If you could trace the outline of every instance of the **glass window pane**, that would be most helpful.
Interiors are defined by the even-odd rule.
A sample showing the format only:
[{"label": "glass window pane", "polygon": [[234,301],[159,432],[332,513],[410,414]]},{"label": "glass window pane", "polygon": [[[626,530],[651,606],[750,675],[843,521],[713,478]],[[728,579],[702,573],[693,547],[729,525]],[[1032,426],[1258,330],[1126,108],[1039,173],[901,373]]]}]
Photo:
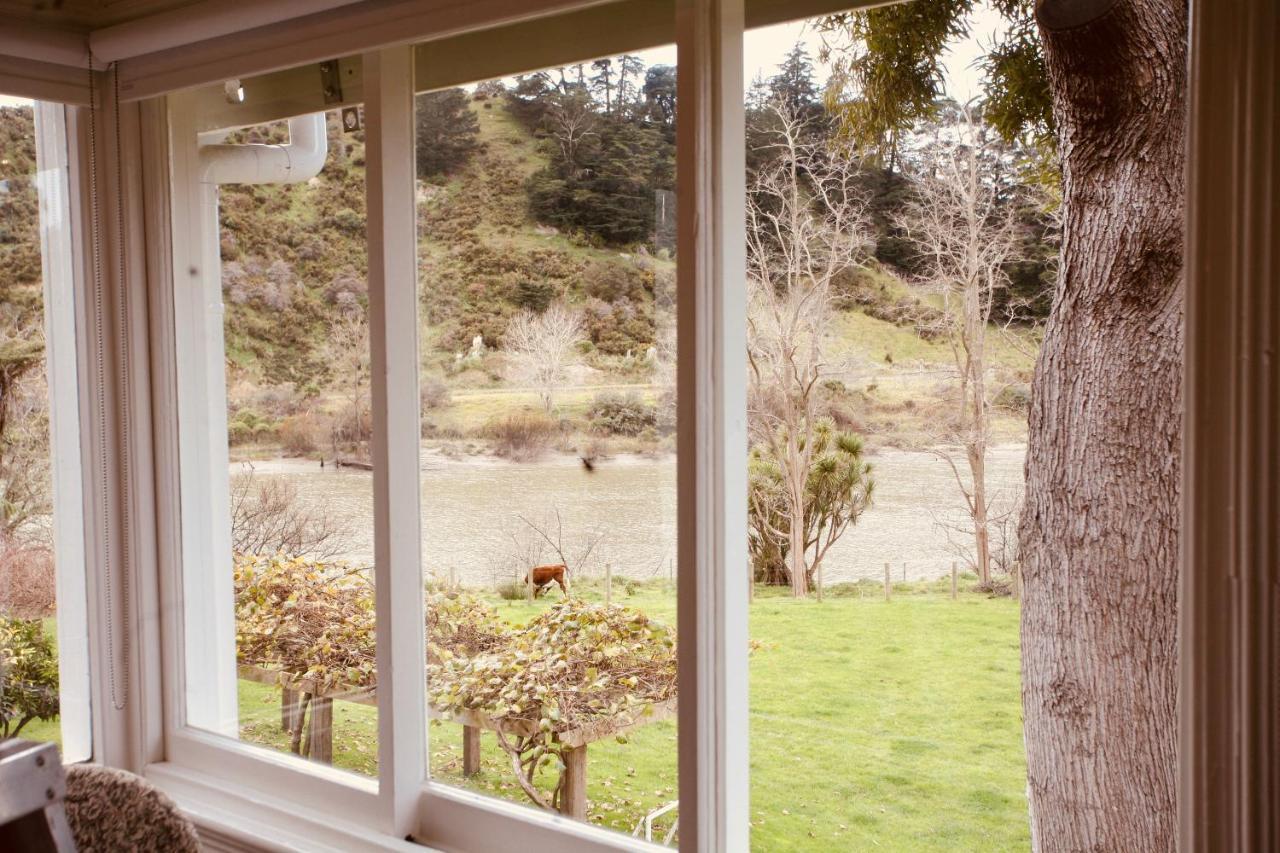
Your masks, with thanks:
[{"label": "glass window pane", "polygon": [[75,761],[91,757],[87,639],[74,313],[70,267],[71,221],[67,193],[67,152],[60,107],[0,97],[0,679],[0,735],[59,742],[64,760]]},{"label": "glass window pane", "polygon": [[[748,221],[749,474],[752,848],[758,850],[1027,849],[1029,840],[1019,678],[1016,524],[1022,490],[1027,395],[1051,271],[1053,232],[1034,185],[1015,165],[1034,152],[1007,145],[959,104],[973,95],[979,76],[957,60],[945,69],[945,98],[910,126],[878,134],[858,76],[866,49],[847,17],[796,21],[745,34]],[[1002,248],[1014,224],[1024,245]],[[1024,267],[1011,262],[1029,249]]]},{"label": "glass window pane", "polygon": [[676,471],[675,460],[675,50],[669,46],[419,94],[416,101],[423,439],[423,540],[427,585],[431,778],[640,836],[675,841],[677,786],[675,650]]},{"label": "glass window pane", "polygon": [[372,433],[363,130],[343,125],[341,110],[193,136],[202,119],[178,108],[174,114],[176,162],[196,165],[175,172],[185,194],[193,196],[191,290],[178,286],[180,405],[187,415],[182,426],[188,723],[201,728],[362,774],[376,775],[377,733],[370,442]]}]

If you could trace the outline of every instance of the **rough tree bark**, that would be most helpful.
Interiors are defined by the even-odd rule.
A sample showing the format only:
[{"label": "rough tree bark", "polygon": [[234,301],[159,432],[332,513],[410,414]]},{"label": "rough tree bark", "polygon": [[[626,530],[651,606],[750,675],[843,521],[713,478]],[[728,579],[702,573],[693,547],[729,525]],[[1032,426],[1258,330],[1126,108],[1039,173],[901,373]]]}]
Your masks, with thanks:
[{"label": "rough tree bark", "polygon": [[1185,0],[1039,0],[1037,13],[1060,131],[1065,215],[1060,283],[1036,371],[1030,421],[1026,498],[1021,528],[1026,594],[1022,618],[1023,696],[1033,843],[1038,850],[1173,850],[1175,837],[1176,719],[1176,586],[1179,543],[1185,99],[1187,12]]}]

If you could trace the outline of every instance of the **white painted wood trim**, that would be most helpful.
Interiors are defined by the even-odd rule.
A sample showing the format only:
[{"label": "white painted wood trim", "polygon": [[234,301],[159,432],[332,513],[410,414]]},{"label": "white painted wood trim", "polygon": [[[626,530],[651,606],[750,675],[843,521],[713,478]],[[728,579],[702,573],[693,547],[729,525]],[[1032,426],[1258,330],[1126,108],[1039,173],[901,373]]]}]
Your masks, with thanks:
[{"label": "white painted wood trim", "polygon": [[298,803],[288,787],[260,793],[173,763],[149,765],[145,774],[146,778],[171,797],[196,824],[204,848],[213,851],[322,851],[362,853],[377,851],[400,851],[404,853],[430,853],[429,849],[392,836],[373,831],[361,822],[359,814],[339,805],[328,808],[317,808]]},{"label": "white painted wood trim", "polygon": [[1273,0],[1197,1],[1192,3],[1188,196],[1183,539],[1180,622],[1179,850],[1280,850],[1280,362],[1280,135],[1280,60],[1276,52],[1280,12]]},{"label": "white painted wood trim", "polygon": [[247,797],[280,796],[297,803],[300,807],[333,814],[351,822],[365,825],[369,832],[377,832],[381,826],[383,814],[376,780],[328,765],[310,761],[297,755],[247,743],[188,727],[170,732],[166,740],[165,762],[201,775],[212,784],[220,784]]},{"label": "white painted wood trim", "polygon": [[677,328],[678,446],[678,560],[680,812],[682,850],[726,853],[748,849],[749,784],[748,737],[746,553],[746,414],[745,175],[742,36],[744,23],[742,0],[679,0],[677,22],[679,59]]},{"label": "white painted wood trim", "polygon": [[169,736],[184,720],[183,631],[181,497],[175,310],[170,138],[167,99],[159,98],[140,102],[140,149],[144,164],[143,191],[145,206],[148,336],[149,343],[152,446],[152,481],[155,542],[155,561],[151,569],[156,579],[155,610],[145,618],[156,623],[160,663],[155,672],[159,683],[147,682],[156,694],[148,699],[159,704],[162,725],[158,740],[149,750],[149,762],[164,761]]},{"label": "white painted wood trim", "polygon": [[[673,17],[675,0],[402,0],[376,4],[360,3],[131,57],[122,61],[122,90],[126,98],[143,98],[232,78],[266,74],[283,69],[402,44],[464,37],[458,44],[442,45],[441,53],[458,58],[463,67],[455,74],[422,66],[432,85],[453,85],[556,64],[578,58],[573,40],[556,44],[537,32],[542,24],[582,35],[575,41],[596,57],[622,51],[630,35],[630,50],[669,42],[674,38]],[[747,0],[745,25],[752,28],[875,4],[873,0]],[[483,52],[472,50],[465,40],[486,30],[509,29],[506,33],[495,32],[499,49]],[[227,9],[226,17],[237,15],[237,10]],[[559,22],[537,20],[558,16]]]},{"label": "white painted wood trim", "polygon": [[616,853],[620,851],[653,851],[659,849],[636,838],[556,814],[534,809],[526,804],[510,802],[443,784],[429,783],[426,789],[421,825],[415,837],[418,841],[444,850],[477,853],[481,851],[518,851],[522,853]]},{"label": "white painted wood trim", "polygon": [[89,100],[87,70],[51,62],[44,62],[8,53],[0,48],[0,93],[9,95],[72,105],[87,105]]},{"label": "white painted wood trim", "polygon": [[50,447],[53,495],[53,523],[56,583],[61,749],[63,761],[84,761],[92,757],[92,724],[90,698],[88,605],[85,566],[84,489],[81,444],[77,358],[76,297],[83,270],[72,250],[76,220],[70,204],[70,182],[65,107],[42,101],[35,106],[35,122],[45,328],[46,368],[49,399]]},{"label": "white painted wood trim", "polygon": [[401,837],[416,828],[422,783],[426,780],[427,724],[425,681],[424,591],[421,548],[420,471],[420,423],[416,225],[416,171],[414,147],[412,48],[404,45],[363,57],[369,96],[365,105],[368,257],[373,435],[372,440],[378,691],[378,758],[387,832]]},{"label": "white painted wood trim", "polygon": [[[520,21],[602,3],[609,0],[389,0],[378,3],[363,3],[128,59],[122,62],[122,93],[129,98],[141,98],[243,76],[263,73],[344,56]],[[236,10],[228,8],[226,14],[234,15]]]},{"label": "white painted wood trim", "polygon": [[[122,213],[114,203],[105,206],[103,220],[116,232],[123,229],[124,243],[115,249],[124,255],[124,280],[117,285],[127,296],[120,310],[128,312],[116,322],[125,333],[113,335],[129,380],[116,391],[120,401],[118,440],[123,450],[119,465],[128,467],[129,475],[121,484],[126,522],[118,535],[129,539],[127,559],[121,566],[128,572],[127,607],[130,632],[127,722],[130,732],[128,768],[135,771],[163,756],[162,660],[160,642],[156,511],[150,361],[148,355],[149,323],[146,236],[147,212],[154,212],[158,198],[149,203],[143,193],[145,170],[161,168],[165,159],[154,161],[141,157],[126,157],[120,165],[118,193],[123,201]],[[140,103],[129,103],[112,110],[120,124],[119,142],[122,152],[144,151]]]},{"label": "white painted wood trim", "polygon": [[176,726],[189,725],[235,737],[238,731],[234,607],[230,521],[227,503],[229,492],[223,305],[218,241],[207,237],[217,233],[217,186],[201,183],[194,110],[191,99],[173,95],[168,104],[170,135],[172,285],[175,332],[173,357],[176,374],[179,466],[179,498],[181,526],[181,587],[184,668],[180,672],[185,696]]}]

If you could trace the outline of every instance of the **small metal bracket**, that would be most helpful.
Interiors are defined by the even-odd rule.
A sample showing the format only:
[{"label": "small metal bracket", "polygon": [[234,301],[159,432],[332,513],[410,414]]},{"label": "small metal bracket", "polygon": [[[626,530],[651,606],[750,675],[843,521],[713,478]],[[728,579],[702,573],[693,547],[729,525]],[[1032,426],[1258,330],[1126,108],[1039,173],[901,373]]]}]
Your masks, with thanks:
[{"label": "small metal bracket", "polygon": [[335,59],[320,63],[321,85],[325,105],[341,103],[343,98],[341,80],[340,60]]},{"label": "small metal bracket", "polygon": [[362,129],[362,116],[360,106],[343,107],[341,114],[343,131],[347,133],[352,133]]}]

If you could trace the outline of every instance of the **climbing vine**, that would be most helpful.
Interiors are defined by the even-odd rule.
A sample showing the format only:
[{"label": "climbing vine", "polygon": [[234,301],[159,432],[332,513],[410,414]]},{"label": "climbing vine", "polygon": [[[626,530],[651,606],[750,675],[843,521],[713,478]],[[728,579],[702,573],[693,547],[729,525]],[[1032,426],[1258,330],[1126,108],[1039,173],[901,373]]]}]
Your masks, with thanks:
[{"label": "climbing vine", "polygon": [[[567,738],[572,733],[577,744],[611,735],[625,742],[624,731],[676,697],[675,631],[635,610],[565,599],[535,617],[526,625],[507,624],[489,604],[467,592],[428,590],[426,599],[427,687],[430,706],[448,718],[481,720],[495,731],[523,791],[537,806],[559,809],[564,792]],[[313,683],[319,694],[376,689],[374,590],[364,573],[339,564],[322,564],[289,556],[239,556],[235,560],[238,662]],[[560,772],[550,798],[536,784],[542,770]]]}]

